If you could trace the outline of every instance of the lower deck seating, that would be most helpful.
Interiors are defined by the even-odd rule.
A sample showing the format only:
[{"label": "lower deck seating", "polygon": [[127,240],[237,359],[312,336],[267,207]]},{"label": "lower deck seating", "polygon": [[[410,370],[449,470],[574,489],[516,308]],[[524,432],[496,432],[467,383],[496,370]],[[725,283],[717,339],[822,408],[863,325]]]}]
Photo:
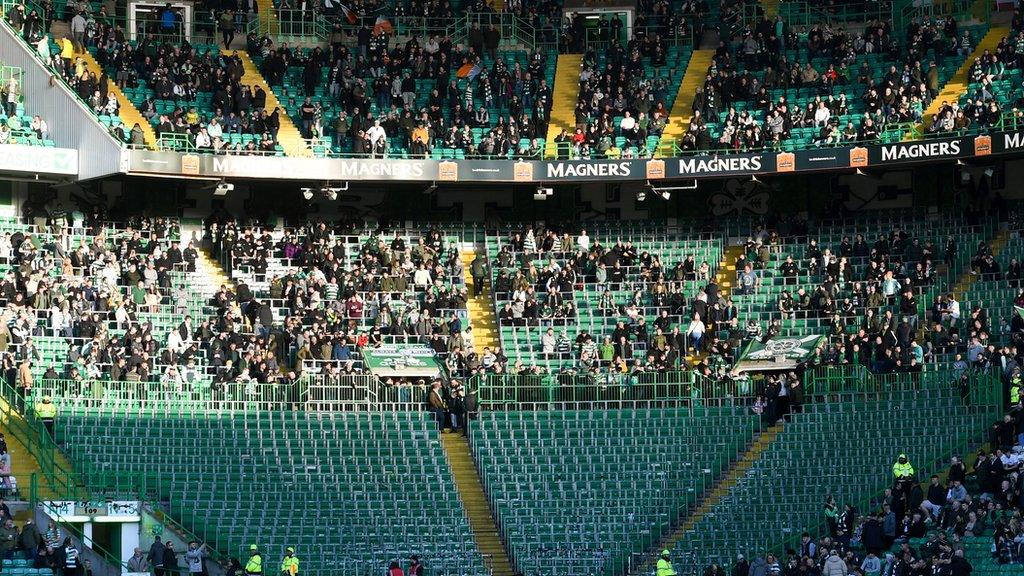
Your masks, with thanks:
[{"label": "lower deck seating", "polygon": [[696,500],[751,441],[758,419],[743,408],[714,410],[671,409],[528,412],[483,412],[473,433],[472,444],[476,461],[504,538],[519,572],[527,576],[558,574],[620,574],[628,564],[630,553],[642,552],[659,541],[682,511]]},{"label": "lower deck seating", "polygon": [[867,399],[863,395],[838,397],[834,401],[809,404],[785,426],[783,431],[721,501],[714,505],[676,545],[674,557],[729,566],[738,553],[753,558],[767,550],[781,549],[784,543],[792,544],[804,530],[819,534],[824,523],[823,507],[828,496],[866,511],[867,501],[892,483],[891,464],[904,452],[923,479],[947,464],[950,456],[982,444],[986,425],[996,416],[992,405],[967,405],[953,386],[942,386],[937,380],[923,389],[900,386]]},{"label": "lower deck seating", "polygon": [[224,553],[237,556],[251,543],[260,544],[267,558],[279,558],[286,546],[295,546],[305,574],[378,574],[393,560],[404,561],[415,553],[440,573],[483,576],[485,571],[437,437],[436,425],[427,413],[349,413],[317,414],[265,412],[242,415],[193,413],[175,417],[97,409],[88,415],[68,415],[59,421],[57,441],[65,444],[78,472],[90,469],[100,472],[88,475],[89,488],[97,495],[115,479],[123,486],[136,476],[145,475],[182,524]]}]

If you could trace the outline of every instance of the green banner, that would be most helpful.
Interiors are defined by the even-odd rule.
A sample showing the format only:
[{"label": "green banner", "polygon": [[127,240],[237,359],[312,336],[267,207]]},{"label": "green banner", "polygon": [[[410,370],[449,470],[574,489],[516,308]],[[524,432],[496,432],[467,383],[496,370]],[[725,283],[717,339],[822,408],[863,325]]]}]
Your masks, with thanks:
[{"label": "green banner", "polygon": [[366,366],[371,373],[379,377],[418,377],[431,378],[438,377],[442,371],[436,355],[432,349],[426,346],[415,344],[386,344],[375,348],[363,348],[362,352]]},{"label": "green banner", "polygon": [[754,340],[746,347],[738,360],[734,372],[765,370],[789,370],[811,357],[817,347],[825,341],[825,335],[809,335],[802,337],[774,338],[767,341]]},{"label": "green banner", "polygon": [[1024,318],[1024,307],[1018,306],[1015,305],[1014,308],[1015,312],[1023,318]]}]

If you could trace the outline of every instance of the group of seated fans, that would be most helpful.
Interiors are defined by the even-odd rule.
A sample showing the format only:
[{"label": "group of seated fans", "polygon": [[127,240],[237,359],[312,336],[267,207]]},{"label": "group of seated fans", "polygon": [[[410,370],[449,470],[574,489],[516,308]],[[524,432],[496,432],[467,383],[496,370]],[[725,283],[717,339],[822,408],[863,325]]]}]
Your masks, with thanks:
[{"label": "group of seated fans", "polygon": [[10,75],[4,80],[0,81],[0,144],[13,144],[44,145],[49,137],[49,128],[47,122],[38,115],[30,116],[26,114],[23,106],[24,98],[21,82],[19,78],[21,70],[15,67],[3,67],[4,74]]},{"label": "group of seated fans", "polygon": [[713,563],[704,572],[705,576],[776,574],[788,576],[863,576],[933,574],[945,576],[968,576],[981,567],[971,563],[987,556],[1000,565],[1024,564],[1024,523],[1021,515],[1024,510],[1024,411],[1019,401],[1002,420],[992,425],[989,448],[981,450],[970,460],[954,455],[942,477],[934,475],[927,479],[918,476],[910,459],[902,454],[893,466],[892,484],[863,511],[850,504],[840,507],[832,495],[823,504],[823,530],[819,535],[804,531],[799,540],[787,547],[784,555],[768,554],[747,559],[741,555],[731,567]]},{"label": "group of seated fans", "polygon": [[862,32],[854,33],[835,25],[814,25],[801,35],[781,19],[764,17],[757,26],[744,29],[732,43],[721,43],[702,88],[693,99],[694,116],[679,147],[690,150],[751,150],[783,147],[794,135],[794,129],[810,129],[810,144],[827,145],[877,140],[888,127],[921,122],[924,112],[944,81],[943,62],[958,60],[971,52],[973,39],[968,31],[960,31],[954,18],[911,23],[903,34],[892,31],[890,21],[868,22]]},{"label": "group of seated fans", "polygon": [[240,281],[237,292],[246,315],[256,316],[252,309],[257,306],[263,330],[269,329],[276,310],[295,334],[296,370],[318,374],[357,373],[363,368],[357,362],[357,348],[392,343],[420,343],[428,346],[446,363],[452,375],[470,375],[478,369],[480,351],[473,351],[472,330],[465,317],[467,294],[458,247],[434,227],[418,237],[384,230],[361,236],[352,223],[344,221],[331,225],[321,222],[297,229],[278,232],[255,225],[243,225],[227,219],[210,223],[216,251],[229,256],[233,273]]},{"label": "group of seated fans", "polygon": [[[513,230],[491,261],[498,324],[527,331],[535,358],[556,361],[543,363],[550,369],[582,374],[636,374],[693,368],[708,377],[732,379],[729,369],[747,343],[792,335],[793,327],[803,325],[825,337],[806,362],[806,366],[859,365],[875,373],[920,372],[928,365],[947,359],[958,371],[1008,369],[1003,359],[1015,357],[1024,339],[1024,320],[1018,315],[997,315],[980,302],[963,311],[957,295],[936,286],[947,286],[949,271],[956,269],[961,248],[957,238],[921,238],[896,224],[869,240],[855,232],[834,245],[820,245],[806,223],[793,219],[755,227],[735,265],[735,274],[721,271],[689,254],[674,262],[615,238],[590,238],[586,231],[549,227],[529,227]],[[1024,303],[1020,264],[1013,257],[1004,276],[987,243],[981,241],[970,258],[972,269],[998,285],[1016,290],[1016,304]],[[534,373],[545,368],[517,362],[511,369],[499,362],[492,365],[490,372]],[[607,330],[595,333],[578,320],[582,308],[601,321]],[[771,289],[761,287],[767,274],[776,282]],[[718,286],[724,277],[733,287],[730,292]]]},{"label": "group of seated fans", "polygon": [[[355,25],[337,20],[327,48],[299,48],[250,32],[244,44],[282,104],[280,109],[266,110],[267,96],[260,87],[242,84],[242,61],[215,46],[144,33],[131,42],[112,16],[84,5],[42,15],[19,4],[5,16],[100,117],[117,118],[120,104],[106,86],[111,80],[126,93],[168,147],[185,147],[214,153],[279,154],[278,130],[289,117],[316,153],[426,157],[536,157],[541,154],[552,103],[552,52],[502,52],[501,32],[495,25],[470,24],[465,42],[455,43],[456,34],[433,29],[423,37],[412,29],[371,24],[367,15],[358,13]],[[1014,33],[971,63],[968,78],[971,87],[962,102],[943,102],[932,121],[923,115],[960,60],[971,53],[980,30],[964,29],[952,17],[912,21],[905,30],[894,31],[889,20],[870,20],[860,32],[824,22],[797,29],[778,15],[745,26],[721,28],[721,42],[702,86],[693,97],[693,118],[675,146],[680,150],[759,150],[874,141],[921,123],[933,133],[1002,126],[1009,106],[1007,92],[1021,94],[1017,50],[1022,32],[1020,13],[1014,19]],[[548,1],[507,6],[565,46],[584,52],[574,130],[559,133],[554,150],[563,158],[645,157],[655,155],[690,51],[669,49],[690,41],[713,24],[701,2],[687,2],[676,12],[665,2],[641,1],[630,38],[618,17],[602,18],[596,35],[577,17],[562,18],[559,2]],[[442,15],[451,9],[425,2],[398,3],[387,8],[396,19],[432,11]],[[73,38],[48,39],[46,20],[60,17],[72,22]],[[127,143],[143,145],[146,131],[114,121],[108,125]],[[92,51],[104,72],[98,77],[88,70],[78,53]]]},{"label": "group of seated fans", "polygon": [[970,63],[967,77],[968,89],[958,101],[949,102],[943,101],[931,127],[932,132],[960,132],[976,127],[993,127],[1009,119],[1014,127],[1020,121],[1022,104],[1024,104],[1019,47],[1024,39],[1024,12],[1018,7],[1012,20],[1011,35],[1002,38],[994,51],[987,50]]}]

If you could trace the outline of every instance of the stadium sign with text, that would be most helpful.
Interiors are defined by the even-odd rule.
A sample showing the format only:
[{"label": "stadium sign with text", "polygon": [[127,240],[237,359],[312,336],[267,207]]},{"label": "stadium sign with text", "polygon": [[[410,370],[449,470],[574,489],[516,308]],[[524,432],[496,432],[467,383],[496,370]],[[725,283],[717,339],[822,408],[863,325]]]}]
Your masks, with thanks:
[{"label": "stadium sign with text", "polygon": [[1024,153],[1024,135],[1023,131],[951,137],[864,146],[843,146],[781,152],[691,155],[675,158],[576,160],[501,160],[467,159],[453,160],[411,159],[295,158],[279,156],[247,156],[180,154],[166,151],[130,150],[126,173],[209,178],[253,178],[310,181],[484,182],[546,183],[600,181],[663,180],[803,173],[828,170],[879,167],[892,168],[924,162],[944,161],[1001,154]]},{"label": "stadium sign with text", "polygon": [[79,162],[78,151],[73,149],[59,148],[40,146],[16,145],[0,145],[0,172],[11,172],[73,176],[77,176],[79,171],[78,166]]}]

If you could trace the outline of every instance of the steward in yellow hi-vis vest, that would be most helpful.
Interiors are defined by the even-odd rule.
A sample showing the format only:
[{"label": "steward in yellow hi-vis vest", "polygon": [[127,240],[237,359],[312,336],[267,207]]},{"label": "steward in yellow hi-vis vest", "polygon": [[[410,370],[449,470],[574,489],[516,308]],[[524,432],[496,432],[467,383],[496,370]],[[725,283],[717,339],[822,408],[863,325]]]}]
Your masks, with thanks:
[{"label": "steward in yellow hi-vis vest", "polygon": [[670,553],[668,549],[661,551],[661,555],[657,563],[657,567],[656,576],[678,576],[672,565],[670,559]]},{"label": "steward in yellow hi-vis vest", "polygon": [[250,576],[263,575],[263,570],[262,557],[258,552],[258,548],[256,544],[252,544],[250,547],[250,557],[244,568],[246,575]]},{"label": "steward in yellow hi-vis vest", "polygon": [[292,547],[286,547],[286,553],[282,561],[280,571],[281,576],[297,576],[299,569],[299,559],[294,555],[296,550]]}]

